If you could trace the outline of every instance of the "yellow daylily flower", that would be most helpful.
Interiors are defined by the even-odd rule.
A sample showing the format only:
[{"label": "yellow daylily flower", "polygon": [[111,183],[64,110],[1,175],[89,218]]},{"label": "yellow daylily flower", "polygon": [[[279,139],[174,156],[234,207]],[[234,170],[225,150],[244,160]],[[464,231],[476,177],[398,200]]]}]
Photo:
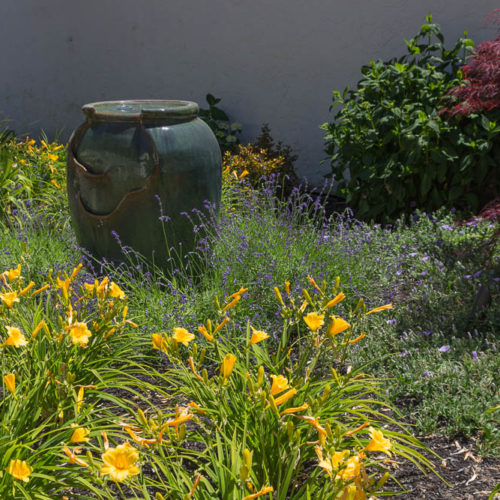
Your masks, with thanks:
[{"label": "yellow daylily flower", "polygon": [[79,412],[83,403],[84,395],[84,386],[80,387],[77,396],[77,412]]},{"label": "yellow daylily flower", "polygon": [[301,419],[307,422],[312,426],[321,434],[325,436],[327,435],[327,431],[320,424],[318,419],[314,417],[310,416],[299,416],[297,415],[296,417]]},{"label": "yellow daylily flower", "polygon": [[293,407],[286,409],[283,411],[281,413],[282,416],[294,413],[303,411],[309,408],[309,406],[306,402],[299,407]]},{"label": "yellow daylily flower", "polygon": [[104,475],[109,475],[113,481],[118,482],[124,481],[126,479],[130,476],[137,475],[140,471],[136,464],[139,457],[139,453],[137,449],[133,447],[127,442],[114,448],[110,448],[101,456],[104,463],[99,472]]},{"label": "yellow daylily flower", "polygon": [[292,397],[297,393],[297,389],[293,388],[292,388],[274,400],[276,406],[278,406],[282,404]]},{"label": "yellow daylily flower", "polygon": [[351,480],[355,478],[360,475],[360,471],[362,463],[362,461],[365,457],[364,453],[360,453],[360,454],[352,456],[344,462],[345,467],[344,467],[336,474],[336,479]]},{"label": "yellow daylily flower", "polygon": [[224,380],[228,379],[230,376],[233,370],[236,359],[236,358],[233,354],[227,353],[225,357],[221,366],[221,372],[223,376]]},{"label": "yellow daylily flower", "polygon": [[330,316],[331,321],[328,326],[326,332],[328,336],[332,337],[348,329],[351,325],[344,320],[344,319],[340,317]]},{"label": "yellow daylily flower", "polygon": [[266,332],[257,330],[254,327],[250,326],[252,333],[250,340],[250,344],[252,345],[260,342],[268,338],[269,338],[269,336]]},{"label": "yellow daylily flower", "polygon": [[32,339],[36,337],[36,336],[42,328],[46,327],[46,324],[44,320],[41,320],[35,328],[32,333],[31,336]]},{"label": "yellow daylily flower", "polygon": [[365,450],[370,451],[376,452],[378,451],[383,452],[390,455],[390,451],[389,451],[392,446],[390,439],[384,437],[383,433],[379,429],[378,431],[370,426],[368,430],[370,434],[371,440],[366,447]]},{"label": "yellow daylily flower", "polygon": [[244,293],[248,291],[248,288],[241,287],[238,291],[234,293],[229,296],[231,298],[235,298],[235,297],[243,295]]},{"label": "yellow daylily flower", "polygon": [[63,296],[65,300],[68,300],[70,285],[71,285],[71,281],[70,279],[62,280],[58,277],[57,278],[57,284],[56,288],[61,289]]},{"label": "yellow daylily flower", "polygon": [[214,331],[214,333],[216,333],[224,327],[229,321],[229,317],[226,316],[221,322],[221,323],[217,325]]},{"label": "yellow daylily flower", "polygon": [[82,427],[78,427],[76,428],[75,428],[70,439],[71,442],[74,443],[86,442],[90,440],[87,436],[91,433],[90,432],[87,428]]},{"label": "yellow daylily flower", "polygon": [[17,268],[13,269],[9,269],[11,270],[5,272],[4,274],[10,282],[11,281],[12,281],[19,278],[21,274],[21,264],[18,264]]},{"label": "yellow daylily flower", "polygon": [[250,495],[244,497],[242,500],[252,500],[261,496],[265,495],[274,491],[274,488],[271,486],[266,486],[257,492]]},{"label": "yellow daylily flower", "polygon": [[159,350],[163,350],[164,348],[164,340],[162,335],[155,333],[153,334],[152,335],[152,342],[153,348]]},{"label": "yellow daylily flower", "polygon": [[178,327],[173,327],[174,334],[171,338],[177,342],[177,343],[181,343],[187,347],[189,343],[190,342],[195,339],[195,335],[194,335],[186,330],[186,329]]},{"label": "yellow daylily flower", "polygon": [[340,302],[345,298],[345,296],[343,292],[340,292],[336,297],[331,300],[325,305],[325,309],[329,309],[329,308],[333,307]]},{"label": "yellow daylily flower", "polygon": [[320,292],[322,292],[322,291],[312,276],[307,276],[307,279],[311,285],[315,288]]},{"label": "yellow daylily flower", "polygon": [[88,344],[89,338],[92,334],[88,328],[86,322],[76,322],[66,328],[69,329],[69,335],[71,339],[73,344],[80,344],[83,348]]},{"label": "yellow daylily flower", "polygon": [[275,395],[280,393],[289,388],[288,379],[281,375],[271,375],[272,380],[273,380],[270,391],[270,394],[274,396]]},{"label": "yellow daylily flower", "polygon": [[116,283],[112,282],[111,283],[109,287],[109,295],[114,298],[124,299],[126,296],[125,294]]},{"label": "yellow daylily flower", "polygon": [[33,472],[33,468],[25,461],[22,461],[18,459],[11,459],[9,465],[6,469],[7,472],[15,478],[23,481],[28,483],[30,474]]},{"label": "yellow daylily flower", "polygon": [[306,323],[310,330],[314,332],[318,330],[323,326],[324,322],[324,314],[319,314],[315,312],[311,312],[304,316],[303,319]]},{"label": "yellow daylily flower", "polygon": [[213,342],[215,341],[214,337],[211,335],[209,333],[204,325],[198,326],[198,328],[199,331],[208,341]]},{"label": "yellow daylily flower", "polygon": [[66,446],[63,447],[63,452],[65,453],[69,460],[67,461],[71,464],[75,464],[79,465],[83,467],[88,467],[88,463],[87,463],[76,456],[76,452],[81,450],[75,448],[73,451]]},{"label": "yellow daylily flower", "polygon": [[14,303],[21,301],[18,297],[18,293],[14,291],[12,292],[0,293],[0,299],[5,303],[8,308],[12,308]]},{"label": "yellow daylily flower", "polygon": [[384,310],[392,309],[393,308],[393,304],[391,303],[385,305],[377,307],[367,312],[365,315],[367,315],[380,312]]},{"label": "yellow daylily flower", "polygon": [[15,374],[11,373],[4,376],[3,380],[8,390],[13,394],[15,394],[16,384],[15,378]]},{"label": "yellow daylily flower", "polygon": [[6,326],[7,331],[9,336],[5,342],[5,345],[8,345],[18,347],[26,345],[28,343],[25,337],[19,328]]}]

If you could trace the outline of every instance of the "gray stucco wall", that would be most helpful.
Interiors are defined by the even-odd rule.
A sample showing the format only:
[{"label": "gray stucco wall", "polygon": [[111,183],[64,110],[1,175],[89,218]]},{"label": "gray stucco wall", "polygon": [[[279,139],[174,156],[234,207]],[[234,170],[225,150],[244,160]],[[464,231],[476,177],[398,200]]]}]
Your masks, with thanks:
[{"label": "gray stucco wall", "polygon": [[60,130],[64,139],[82,120],[80,106],[87,102],[116,99],[145,98],[189,99],[203,104],[207,91],[223,99],[221,105],[234,120],[243,123],[244,140],[253,140],[264,121],[270,124],[273,137],[291,145],[299,156],[298,172],[317,184],[328,169],[319,165],[324,156],[322,133],[317,127],[328,119],[332,90],[355,84],[360,75],[360,66],[375,58],[386,59],[405,52],[404,40],[415,34],[429,12],[442,27],[450,45],[467,29],[476,43],[494,37],[497,30],[484,19],[499,3],[494,0],[139,0],[0,0],[0,55],[2,74],[0,81],[0,119],[9,118],[16,131],[36,133],[41,127],[50,135]]}]

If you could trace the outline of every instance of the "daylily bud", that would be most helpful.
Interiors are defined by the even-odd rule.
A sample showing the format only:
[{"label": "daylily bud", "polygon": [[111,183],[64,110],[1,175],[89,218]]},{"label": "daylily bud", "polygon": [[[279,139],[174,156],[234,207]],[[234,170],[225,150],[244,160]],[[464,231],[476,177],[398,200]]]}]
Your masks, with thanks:
[{"label": "daylily bud", "polygon": [[164,497],[161,493],[157,492],[156,492],[155,496],[155,500],[165,500]]},{"label": "daylily bud", "polygon": [[192,348],[192,356],[195,360],[197,358],[198,350],[197,351],[197,346],[196,342],[194,342]]},{"label": "daylily bud", "polygon": [[280,418],[280,414],[276,404],[273,396],[271,395],[269,395],[269,402],[270,406],[277,417],[278,419]]},{"label": "daylily bud", "polygon": [[277,299],[283,308],[285,305],[280,292],[278,288],[279,287],[274,287],[274,292],[276,296]]},{"label": "daylily bud", "polygon": [[203,369],[202,372],[202,377],[205,384],[208,384],[208,373],[206,369]]},{"label": "daylily bud", "polygon": [[287,432],[289,440],[291,441],[293,437],[294,429],[294,425],[292,421],[290,419],[287,423]]},{"label": "daylily bud", "polygon": [[206,348],[202,348],[200,354],[199,361],[198,359],[199,364],[203,363],[206,353]]},{"label": "daylily bud", "polygon": [[147,419],[142,409],[139,408],[137,411],[137,417],[139,421],[142,425],[147,426]]},{"label": "daylily bud", "polygon": [[179,427],[178,434],[178,438],[179,440],[183,440],[185,438],[187,430],[186,424],[181,424]]},{"label": "daylily bud", "polygon": [[252,466],[252,452],[249,451],[251,450],[245,449],[243,452],[243,461],[244,463],[247,467],[250,470]]},{"label": "daylily bud", "polygon": [[251,394],[255,394],[256,391],[253,383],[251,379],[252,378],[248,378],[248,384],[249,390]]},{"label": "daylily bud", "polygon": [[303,295],[306,301],[311,305],[312,305],[312,300],[310,296],[310,295],[306,289],[303,289]]},{"label": "daylily bud", "polygon": [[361,309],[365,310],[364,299],[361,298],[358,302],[357,306],[356,307],[353,312],[355,314]]},{"label": "daylily bud", "polygon": [[257,388],[260,388],[263,382],[265,373],[263,364],[261,365],[258,370],[257,384]]},{"label": "daylily bud", "polygon": [[249,476],[250,471],[246,465],[242,465],[240,468],[239,476],[241,481],[245,481]]},{"label": "daylily bud", "polygon": [[330,392],[331,388],[330,385],[327,385],[325,388],[321,397],[321,402],[323,403],[328,399]]}]

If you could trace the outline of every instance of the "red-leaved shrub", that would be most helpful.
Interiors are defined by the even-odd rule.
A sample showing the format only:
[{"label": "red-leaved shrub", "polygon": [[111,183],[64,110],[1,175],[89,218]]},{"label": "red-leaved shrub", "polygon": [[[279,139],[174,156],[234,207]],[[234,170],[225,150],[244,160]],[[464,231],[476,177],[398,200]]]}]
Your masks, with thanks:
[{"label": "red-leaved shrub", "polygon": [[[462,69],[464,84],[452,88],[446,95],[451,106],[440,111],[448,117],[457,116],[466,116],[476,112],[484,113],[500,107],[500,36],[492,40],[481,43],[475,48],[470,61]],[[496,23],[500,22],[500,8],[490,14],[489,19]]]}]

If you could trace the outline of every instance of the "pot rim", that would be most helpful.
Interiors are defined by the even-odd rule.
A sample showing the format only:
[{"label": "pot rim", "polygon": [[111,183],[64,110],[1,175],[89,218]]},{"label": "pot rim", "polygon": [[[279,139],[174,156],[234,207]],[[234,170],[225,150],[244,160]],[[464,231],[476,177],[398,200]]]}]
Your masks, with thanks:
[{"label": "pot rim", "polygon": [[194,119],[198,116],[199,108],[197,103],[190,101],[176,100],[137,99],[139,100],[127,100],[105,101],[95,102],[86,104],[82,107],[82,111],[90,121],[148,122],[166,121],[175,122],[189,121]]}]

